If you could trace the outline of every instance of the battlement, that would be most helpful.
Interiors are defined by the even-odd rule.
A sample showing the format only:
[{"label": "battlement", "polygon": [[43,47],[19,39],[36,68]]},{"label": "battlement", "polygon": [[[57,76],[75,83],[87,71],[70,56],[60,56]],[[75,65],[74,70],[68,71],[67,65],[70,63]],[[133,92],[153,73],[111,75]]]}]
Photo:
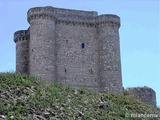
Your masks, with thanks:
[{"label": "battlement", "polygon": [[28,22],[30,23],[31,20],[35,18],[51,18],[51,19],[56,17],[56,19],[66,21],[66,20],[69,21],[86,22],[83,20],[92,20],[93,22],[94,16],[95,18],[98,14],[97,12],[91,11],[90,12],[86,11],[75,10],[67,9],[60,8],[56,8],[49,6],[45,6],[47,7],[38,7],[32,8],[28,11],[27,16],[28,14]]},{"label": "battlement", "polygon": [[47,13],[45,14],[51,13],[55,15],[62,15],[62,14],[66,16],[70,16],[70,15],[74,16],[78,16],[91,17],[95,17],[99,14],[97,12],[93,11],[89,11],[75,10],[69,9],[57,8],[49,6],[45,6],[47,7],[36,7],[29,9],[27,14],[33,15],[31,14]]},{"label": "battlement", "polygon": [[16,31],[14,34],[14,41],[15,43],[19,41],[27,40],[29,33],[29,31],[27,30],[18,30],[20,31]]},{"label": "battlement", "polygon": [[91,17],[95,17],[99,14],[97,12],[93,11],[89,11],[75,10],[69,9],[57,8],[53,8],[52,6],[54,14],[55,14],[59,15],[57,14],[61,15],[59,14],[63,15],[62,14],[66,16],[71,16],[69,15],[74,16],[78,16]]},{"label": "battlement", "polygon": [[128,93],[132,94],[134,97],[135,98],[139,101],[143,103],[152,104],[150,105],[156,106],[156,94],[154,90],[153,89],[146,86],[142,87],[138,87],[128,88],[126,89]]},{"label": "battlement", "polygon": [[109,23],[107,24],[112,25],[120,27],[120,17],[116,15],[110,14],[102,14],[104,15],[100,15],[96,17],[96,23],[98,24],[105,23]]},{"label": "battlement", "polygon": [[27,21],[30,23],[31,20],[36,19],[40,19],[38,18],[42,19],[41,18],[45,19],[43,18],[52,19],[54,18],[54,15],[52,7],[34,7],[36,8],[32,8],[28,10],[27,14],[28,18],[27,16]]},{"label": "battlement", "polygon": [[76,10],[68,9],[56,8],[49,6],[45,6],[47,7],[38,7],[32,8],[28,11],[27,16],[28,14],[28,22],[30,23],[31,20],[39,18],[40,19],[57,19],[59,21],[65,21],[83,23],[93,23],[91,24],[100,23],[106,23],[106,22],[112,25],[118,25],[119,28],[120,26],[120,18],[118,16],[110,14],[106,14],[98,16],[98,13],[94,11],[88,11]]}]

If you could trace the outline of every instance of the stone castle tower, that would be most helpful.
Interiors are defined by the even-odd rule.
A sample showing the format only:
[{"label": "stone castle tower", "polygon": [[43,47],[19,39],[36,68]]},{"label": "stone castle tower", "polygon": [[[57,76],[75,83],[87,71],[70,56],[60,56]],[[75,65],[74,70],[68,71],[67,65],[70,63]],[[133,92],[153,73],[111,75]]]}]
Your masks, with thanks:
[{"label": "stone castle tower", "polygon": [[77,87],[80,86],[84,86],[90,89],[98,92],[102,92],[107,91],[113,93],[117,93],[121,94],[123,92],[121,71],[120,52],[119,35],[120,19],[118,16],[109,14],[100,15],[96,12],[90,11],[85,11],[73,10],[50,7],[40,7],[32,8],[27,12],[28,17],[27,19],[30,25],[29,30],[22,30],[15,32],[14,36],[14,40],[16,44],[16,72],[24,74],[30,74],[42,79],[48,82],[54,81],[73,86]]}]

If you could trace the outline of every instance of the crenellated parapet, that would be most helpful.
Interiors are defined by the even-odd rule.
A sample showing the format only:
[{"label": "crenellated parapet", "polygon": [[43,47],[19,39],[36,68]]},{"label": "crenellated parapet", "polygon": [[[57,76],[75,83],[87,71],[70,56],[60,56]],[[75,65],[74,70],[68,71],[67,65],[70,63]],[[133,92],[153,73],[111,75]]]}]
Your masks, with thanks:
[{"label": "crenellated parapet", "polygon": [[28,40],[29,38],[29,31],[27,30],[20,30],[14,33],[14,41],[15,43],[19,41]]},{"label": "crenellated parapet", "polygon": [[89,23],[94,23],[95,21],[95,17],[97,17],[98,13],[94,11],[85,11],[75,10],[67,9],[57,8],[53,8],[54,15],[55,15],[58,20],[65,21],[75,22],[79,23],[79,22],[84,23],[91,22]]},{"label": "crenellated parapet", "polygon": [[56,19],[62,21],[78,22],[79,24],[79,22],[88,23],[88,22],[93,23],[96,21],[95,17],[97,17],[98,13],[93,11],[89,12],[76,10],[64,9],[60,8],[56,8],[48,6],[46,7],[38,7],[32,8],[28,11],[27,16],[28,14],[28,18],[27,18],[29,23],[34,19]]},{"label": "crenellated parapet", "polygon": [[93,24],[101,26],[107,25],[116,26],[120,27],[120,18],[116,15],[109,14],[99,15],[98,17],[98,13],[94,11],[86,11],[74,10],[68,9],[56,8],[48,6],[46,7],[38,7],[32,8],[28,11],[27,16],[28,14],[28,20],[29,24],[33,19],[55,19],[59,22],[64,23],[62,22],[67,22],[67,24],[73,23],[74,24],[79,25],[88,24],[93,25]]},{"label": "crenellated parapet", "polygon": [[119,16],[110,14],[103,14],[105,15],[100,15],[96,17],[96,22],[99,27],[108,26],[114,26],[119,28],[120,26],[120,20]]},{"label": "crenellated parapet", "polygon": [[[27,15],[29,17],[27,17],[29,24],[31,20],[36,19],[53,19],[55,18],[62,21],[79,22],[93,22],[91,23],[95,22],[95,17],[97,17],[98,13],[94,11],[89,12],[77,10],[65,9],[60,8],[56,8],[48,6],[44,7],[38,7],[32,8],[28,10]],[[89,21],[86,21],[87,20]]]},{"label": "crenellated parapet", "polygon": [[51,19],[51,20],[55,18],[53,11],[53,8],[51,7],[34,7],[36,8],[32,8],[28,10],[27,15],[27,19],[29,23],[34,19]]},{"label": "crenellated parapet", "polygon": [[92,18],[97,16],[99,14],[97,12],[93,11],[89,11],[75,10],[70,9],[56,8],[52,7],[53,9],[54,15],[55,13],[58,17],[58,15],[62,15],[62,14],[66,16],[79,16],[88,17],[86,18],[92,17]]}]

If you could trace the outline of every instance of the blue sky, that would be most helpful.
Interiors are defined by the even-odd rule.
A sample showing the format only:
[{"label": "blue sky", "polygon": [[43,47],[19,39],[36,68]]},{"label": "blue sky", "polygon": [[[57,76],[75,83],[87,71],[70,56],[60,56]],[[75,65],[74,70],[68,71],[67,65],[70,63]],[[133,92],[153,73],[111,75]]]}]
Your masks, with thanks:
[{"label": "blue sky", "polygon": [[100,14],[115,14],[121,17],[121,21],[120,36],[121,56],[123,83],[124,88],[130,87],[143,86],[147,86],[152,88],[156,91],[157,99],[157,105],[160,105],[160,29],[159,31],[160,25],[160,4],[159,0],[1,0],[0,3],[0,72],[9,71],[15,71],[15,44],[13,41],[13,35],[15,31],[23,29],[27,29],[29,25],[27,21],[27,12],[29,8],[40,6],[51,6],[63,8],[82,10],[96,11]]}]

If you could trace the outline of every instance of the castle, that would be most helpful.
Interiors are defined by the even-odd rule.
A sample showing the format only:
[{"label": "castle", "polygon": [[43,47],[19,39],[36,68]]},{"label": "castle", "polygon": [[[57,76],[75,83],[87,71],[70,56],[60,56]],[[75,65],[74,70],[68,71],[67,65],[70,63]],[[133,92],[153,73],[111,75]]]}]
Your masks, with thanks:
[{"label": "castle", "polygon": [[34,75],[48,82],[53,81],[59,82],[73,86],[84,86],[92,90],[99,92],[108,91],[112,93],[121,93],[123,92],[121,72],[120,54],[119,39],[119,35],[118,30],[120,26],[120,18],[115,15],[100,15],[99,17],[97,12],[92,12],[75,10],[63,9],[51,7],[38,7],[32,8],[27,13],[30,26],[28,30],[22,30],[15,32],[14,36],[14,40],[16,43],[16,72],[18,73],[29,74]]},{"label": "castle", "polygon": [[80,86],[84,86],[88,88],[97,92],[106,92],[122,94],[123,93],[122,78],[121,73],[120,50],[119,37],[120,19],[118,16],[109,14],[100,15],[96,12],[92,11],[85,11],[65,9],[51,7],[47,6],[48,7],[38,7],[32,8],[28,11],[27,15],[27,19],[30,25],[27,30],[20,30],[14,33],[14,40],[16,44],[16,73],[33,75],[47,82],[55,81],[72,86],[76,87]]}]

